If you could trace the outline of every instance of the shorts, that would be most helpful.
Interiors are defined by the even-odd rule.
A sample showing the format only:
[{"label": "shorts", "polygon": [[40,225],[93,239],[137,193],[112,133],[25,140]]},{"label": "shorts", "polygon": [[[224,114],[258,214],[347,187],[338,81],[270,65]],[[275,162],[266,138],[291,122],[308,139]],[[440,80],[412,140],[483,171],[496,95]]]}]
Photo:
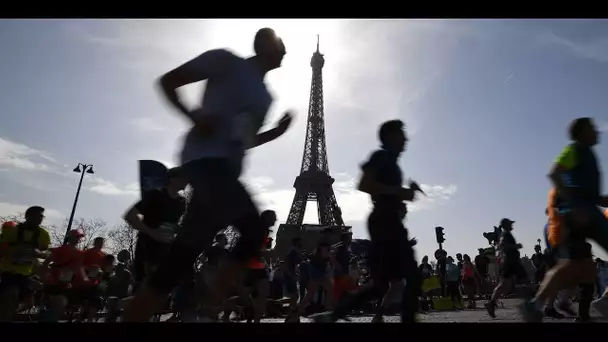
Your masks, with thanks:
[{"label": "shorts", "polygon": [[146,237],[138,237],[134,254],[134,277],[136,282],[142,281],[147,275],[145,274],[146,270],[146,265],[157,266],[161,264],[167,257],[170,249],[170,244],[162,243]]},{"label": "shorts", "polygon": [[58,296],[63,296],[67,298],[69,304],[76,304],[79,302],[79,298],[73,290],[65,285],[59,284],[45,284],[43,288],[44,294],[49,297]]},{"label": "shorts", "polygon": [[475,278],[471,277],[465,279],[463,279],[462,282],[463,287],[466,289],[476,288],[477,287],[477,283]]},{"label": "shorts", "polygon": [[103,298],[103,294],[99,285],[92,286],[79,288],[74,288],[74,294],[78,300],[83,301],[87,301],[90,305],[90,306],[94,308],[101,309],[104,307]]},{"label": "shorts", "polygon": [[6,272],[2,272],[0,275],[0,293],[15,286],[18,290],[19,296],[19,300],[22,301],[33,293],[29,276],[18,274]]},{"label": "shorts", "polygon": [[245,277],[243,281],[243,286],[251,290],[251,297],[254,298],[258,297],[258,291],[257,284],[262,281],[269,279],[269,273],[267,269],[247,269],[245,273]]},{"label": "shorts", "polygon": [[183,168],[186,178],[192,189],[191,195],[184,214],[179,232],[171,247],[167,258],[163,260],[157,271],[150,277],[150,285],[158,291],[168,294],[191,269],[198,256],[212,244],[217,233],[229,225],[239,229],[240,237],[231,252],[232,256],[238,261],[245,263],[252,258],[260,257],[261,251],[259,247],[264,244],[267,229],[263,225],[258,210],[246,188],[238,179],[240,172],[229,159],[221,158],[204,158],[184,164]]},{"label": "shorts", "polygon": [[292,276],[285,275],[283,279],[283,283],[284,289],[286,294],[289,295],[297,294],[298,292],[297,282],[296,279],[291,277]]},{"label": "shorts", "polygon": [[578,227],[572,222],[568,212],[564,214],[564,239],[557,247],[559,258],[577,260],[592,258],[591,247],[585,240],[589,239],[593,240],[606,251],[608,251],[608,220],[598,207],[594,206],[586,206],[585,209],[591,217],[591,223],[586,227]]},{"label": "shorts", "polygon": [[509,260],[500,265],[500,270],[499,270],[501,278],[506,279],[516,278],[517,279],[523,279],[527,278],[527,274],[523,266],[519,260]]},{"label": "shorts", "polygon": [[268,280],[269,278],[269,273],[267,269],[247,269],[245,273],[245,277],[243,281],[243,285],[248,288],[252,288],[256,286],[257,283],[263,280]]},{"label": "shorts", "polygon": [[413,248],[409,242],[408,234],[397,211],[381,210],[374,208],[368,219],[368,229],[371,240],[370,257],[370,269],[372,278],[389,282],[399,280],[416,275],[421,284],[421,278]]}]

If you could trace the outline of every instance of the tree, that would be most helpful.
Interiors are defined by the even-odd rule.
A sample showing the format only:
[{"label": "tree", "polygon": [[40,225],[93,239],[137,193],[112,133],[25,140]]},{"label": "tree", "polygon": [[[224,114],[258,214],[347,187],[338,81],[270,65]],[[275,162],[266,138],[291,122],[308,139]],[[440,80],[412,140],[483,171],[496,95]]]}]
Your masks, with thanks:
[{"label": "tree", "polygon": [[231,226],[228,227],[220,231],[219,233],[223,233],[226,236],[228,244],[227,243],[228,248],[230,248],[234,247],[240,236],[239,230]]},{"label": "tree", "polygon": [[11,221],[17,222],[17,223],[25,221],[25,219],[23,213],[16,213],[18,214],[14,214],[0,217],[0,224],[3,224],[4,222]]},{"label": "tree", "polygon": [[134,257],[137,238],[137,232],[133,229],[125,222],[123,222],[115,227],[115,228],[108,232],[108,248],[112,254],[117,255],[120,251],[125,250],[129,251],[132,259]]},{"label": "tree", "polygon": [[[51,238],[51,246],[56,246],[61,244],[63,240],[63,236],[59,240],[56,235],[57,227],[52,225],[42,225],[42,227],[48,231]],[[3,224],[4,222],[11,221],[19,223],[24,222],[25,218],[23,213],[18,213],[10,215],[0,217],[0,224]]]},{"label": "tree", "polygon": [[[98,236],[108,240],[108,234],[107,223],[103,220],[98,218],[94,219],[77,218],[73,221],[71,229],[76,229],[80,230],[85,234],[79,246],[83,250],[91,248],[93,246],[93,242]],[[63,225],[46,227],[51,237],[52,246],[59,246],[63,244],[65,236],[68,220],[66,220]]]}]

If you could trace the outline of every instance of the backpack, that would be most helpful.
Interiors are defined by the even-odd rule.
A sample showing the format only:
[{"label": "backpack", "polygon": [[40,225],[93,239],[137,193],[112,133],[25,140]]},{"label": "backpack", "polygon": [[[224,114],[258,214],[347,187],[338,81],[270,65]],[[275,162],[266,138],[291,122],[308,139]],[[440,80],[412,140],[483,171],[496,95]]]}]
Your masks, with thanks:
[{"label": "backpack", "polygon": [[17,239],[9,244],[9,246],[13,246],[24,245],[30,248],[38,248],[38,242],[40,235],[40,228],[38,227],[34,230],[32,235],[29,241],[25,241],[25,237],[24,236],[27,229],[23,224],[17,224]]},{"label": "backpack", "polygon": [[458,266],[454,264],[448,264],[447,267],[447,280],[451,282],[455,282],[459,280],[460,276],[460,270]]},{"label": "backpack", "polygon": [[13,255],[13,265],[24,265],[31,264],[31,257],[29,251],[38,248],[39,244],[39,238],[42,230],[38,227],[32,231],[32,235],[29,241],[25,241],[25,231],[28,229],[22,224],[18,224],[16,228],[17,228],[17,239],[9,244],[10,247],[22,246],[26,249],[16,253],[16,255]]}]

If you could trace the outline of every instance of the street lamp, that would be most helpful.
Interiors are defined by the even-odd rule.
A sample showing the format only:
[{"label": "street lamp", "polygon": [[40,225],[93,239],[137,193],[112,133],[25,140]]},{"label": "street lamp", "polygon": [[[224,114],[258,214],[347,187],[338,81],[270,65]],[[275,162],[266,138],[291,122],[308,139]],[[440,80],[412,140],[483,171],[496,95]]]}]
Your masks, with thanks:
[{"label": "street lamp", "polygon": [[68,235],[71,229],[80,192],[83,180],[85,173],[94,174],[93,168],[93,164],[86,164],[78,163],[77,167],[73,169],[73,172],[79,173],[81,174],[80,178],[71,213],[68,223],[64,240],[64,244],[67,243]]}]

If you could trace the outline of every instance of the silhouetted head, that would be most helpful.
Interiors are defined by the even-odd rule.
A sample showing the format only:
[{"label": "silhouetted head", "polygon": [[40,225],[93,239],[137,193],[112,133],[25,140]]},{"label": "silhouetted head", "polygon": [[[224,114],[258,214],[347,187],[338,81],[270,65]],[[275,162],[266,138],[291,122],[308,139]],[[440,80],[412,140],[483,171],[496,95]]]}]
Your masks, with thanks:
[{"label": "silhouetted head", "polygon": [[273,29],[267,28],[262,28],[256,33],[254,41],[254,50],[256,55],[262,63],[265,71],[270,71],[280,67],[284,56],[285,56],[286,52],[285,46],[281,38],[278,37]]},{"label": "silhouetted head", "polygon": [[32,206],[27,209],[24,214],[25,218],[25,223],[28,225],[34,226],[38,226],[43,222],[44,218],[44,213],[45,209],[43,207],[37,206]]},{"label": "silhouetted head", "polygon": [[102,237],[97,237],[96,239],[95,237],[93,244],[93,248],[99,250],[103,249],[105,243],[105,239]]},{"label": "silhouetted head", "polygon": [[391,120],[383,123],[380,127],[378,134],[379,139],[384,147],[393,150],[397,152],[402,152],[406,149],[406,144],[408,140],[405,133],[405,127],[404,123],[400,120]]},{"label": "silhouetted head", "polygon": [[68,245],[70,245],[74,247],[77,246],[85,235],[81,230],[77,229],[72,229],[68,234],[67,241]]},{"label": "silhouetted head", "polygon": [[126,250],[122,250],[118,253],[117,258],[120,263],[125,263],[129,261],[131,256],[129,251],[125,249]]},{"label": "silhouetted head", "polygon": [[599,135],[595,125],[592,119],[588,117],[584,117],[582,118],[578,118],[572,121],[569,128],[569,135],[571,140],[587,146],[593,146],[597,144],[599,140]]},{"label": "silhouetted head", "polygon": [[510,231],[513,230],[513,224],[516,222],[504,217],[500,222],[500,228],[501,228],[506,231]]},{"label": "silhouetted head", "polygon": [[274,226],[277,220],[277,219],[275,211],[271,210],[266,210],[261,213],[260,217],[263,223],[265,228],[269,228]]}]

